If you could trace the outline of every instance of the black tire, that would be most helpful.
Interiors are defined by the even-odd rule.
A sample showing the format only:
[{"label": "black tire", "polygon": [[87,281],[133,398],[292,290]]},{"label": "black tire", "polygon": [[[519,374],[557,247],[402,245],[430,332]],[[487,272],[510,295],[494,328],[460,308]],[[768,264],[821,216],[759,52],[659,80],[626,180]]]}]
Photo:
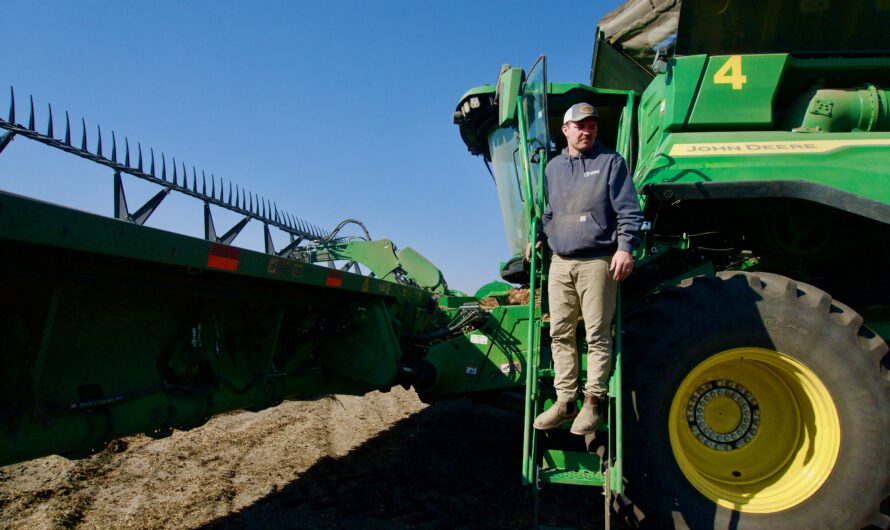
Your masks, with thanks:
[{"label": "black tire", "polygon": [[[697,277],[657,294],[626,315],[624,323],[625,423],[624,445],[626,489],[618,514],[630,527],[712,529],[768,529],[772,530],[890,528],[890,516],[887,512],[890,489],[890,382],[886,342],[862,325],[862,317],[817,288],[775,274],[730,272],[711,277]],[[820,487],[792,505],[766,514],[725,508],[704,495],[687,479],[677,462],[668,431],[672,401],[689,373],[716,354],[738,348],[761,348],[785,354],[810,370],[823,384],[835,408],[840,430],[840,445]],[[687,420],[674,418],[673,426]]]}]

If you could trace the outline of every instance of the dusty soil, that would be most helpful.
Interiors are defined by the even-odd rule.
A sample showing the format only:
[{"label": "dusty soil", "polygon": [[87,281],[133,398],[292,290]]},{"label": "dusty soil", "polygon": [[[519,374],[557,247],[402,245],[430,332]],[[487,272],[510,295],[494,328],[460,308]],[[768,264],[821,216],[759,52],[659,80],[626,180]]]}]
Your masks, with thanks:
[{"label": "dusty soil", "polygon": [[[520,484],[521,419],[518,415],[461,400],[426,406],[412,392],[396,388],[392,392],[307,402],[291,402],[257,413],[241,412],[218,416],[202,427],[159,440],[138,436],[119,440],[92,458],[75,461],[52,457],[0,468],[0,527],[13,529],[98,528],[316,529],[325,528],[530,528],[533,522],[531,497]],[[599,489],[577,487],[545,491],[541,504],[542,524],[583,528],[601,528],[603,500]]]}]

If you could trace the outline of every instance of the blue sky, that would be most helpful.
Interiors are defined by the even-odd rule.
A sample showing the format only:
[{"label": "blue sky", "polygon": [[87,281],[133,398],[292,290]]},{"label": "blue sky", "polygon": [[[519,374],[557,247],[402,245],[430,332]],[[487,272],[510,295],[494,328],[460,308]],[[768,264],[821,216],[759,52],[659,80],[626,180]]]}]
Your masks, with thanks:
[{"label": "blue sky", "polygon": [[[6,0],[3,7],[4,43],[0,61],[0,111],[6,117],[9,85],[15,86],[19,123],[27,121],[27,96],[34,95],[39,127],[44,131],[48,102],[53,105],[57,137],[67,109],[77,136],[81,116],[86,120],[91,149],[95,149],[96,125],[101,125],[107,150],[111,131],[164,153],[273,200],[284,210],[328,229],[347,217],[363,219],[373,238],[390,238],[400,247],[413,247],[442,269],[450,286],[470,292],[498,276],[498,265],[508,254],[494,186],[480,158],[468,154],[450,117],[461,95],[474,86],[495,82],[501,63],[529,67],[541,53],[548,56],[550,81],[587,82],[596,21],[619,2],[362,2],[165,2],[38,2]],[[0,189],[107,215],[112,214],[112,174],[108,169],[18,137],[0,156]],[[201,202],[172,194],[147,225],[201,237],[203,233]],[[124,183],[133,210],[158,189],[129,177]],[[234,244],[260,250],[261,225],[253,222]],[[217,232],[223,232],[239,218],[216,213]]]}]

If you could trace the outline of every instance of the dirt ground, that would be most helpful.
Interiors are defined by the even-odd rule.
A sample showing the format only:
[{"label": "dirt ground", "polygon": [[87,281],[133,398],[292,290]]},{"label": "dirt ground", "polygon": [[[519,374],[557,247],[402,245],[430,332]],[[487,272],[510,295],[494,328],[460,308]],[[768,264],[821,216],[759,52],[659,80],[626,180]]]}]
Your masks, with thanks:
[{"label": "dirt ground", "polygon": [[[397,388],[389,392],[308,402],[290,402],[257,413],[239,412],[216,417],[202,427],[158,440],[139,435],[114,442],[104,451],[87,459],[74,461],[51,457],[0,468],[0,527],[13,529],[100,528],[310,529],[333,528],[531,528],[533,519],[530,495],[520,484],[521,418],[515,414],[461,400],[425,406],[414,393]],[[542,524],[580,528],[602,528],[602,498],[600,489],[576,487],[545,491],[541,504]]]}]

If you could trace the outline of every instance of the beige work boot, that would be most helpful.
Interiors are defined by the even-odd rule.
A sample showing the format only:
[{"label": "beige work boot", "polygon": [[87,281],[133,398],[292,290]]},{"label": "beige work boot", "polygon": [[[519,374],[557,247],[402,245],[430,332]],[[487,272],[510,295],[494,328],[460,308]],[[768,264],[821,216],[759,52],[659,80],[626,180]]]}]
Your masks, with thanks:
[{"label": "beige work boot", "polygon": [[570,432],[577,435],[585,435],[594,433],[602,420],[602,415],[599,409],[597,398],[592,396],[585,396],[582,408],[580,412],[575,419],[571,427]]},{"label": "beige work boot", "polygon": [[548,430],[556,428],[570,420],[576,417],[578,413],[577,406],[574,400],[569,402],[565,402],[557,401],[548,409],[537,416],[534,422],[534,428],[540,430]]}]

